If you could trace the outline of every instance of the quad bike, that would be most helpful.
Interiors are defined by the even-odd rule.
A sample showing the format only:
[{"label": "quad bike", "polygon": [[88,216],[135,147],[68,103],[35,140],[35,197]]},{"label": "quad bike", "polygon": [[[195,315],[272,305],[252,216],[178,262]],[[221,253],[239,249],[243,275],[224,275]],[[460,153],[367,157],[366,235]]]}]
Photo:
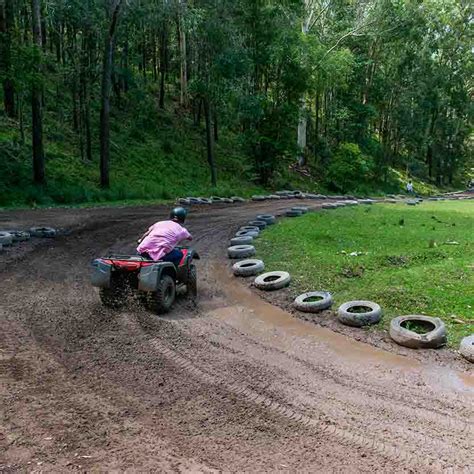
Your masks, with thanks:
[{"label": "quad bike", "polygon": [[116,309],[120,308],[126,301],[130,293],[135,293],[142,304],[147,308],[158,314],[167,313],[171,308],[175,300],[177,287],[185,286],[187,295],[194,300],[197,296],[197,277],[196,268],[193,261],[200,258],[196,251],[190,248],[178,247],[183,253],[183,257],[178,266],[170,262],[154,261],[140,256],[114,255],[95,259],[92,264],[93,268],[91,280],[92,285],[99,288],[99,293],[102,305]]}]

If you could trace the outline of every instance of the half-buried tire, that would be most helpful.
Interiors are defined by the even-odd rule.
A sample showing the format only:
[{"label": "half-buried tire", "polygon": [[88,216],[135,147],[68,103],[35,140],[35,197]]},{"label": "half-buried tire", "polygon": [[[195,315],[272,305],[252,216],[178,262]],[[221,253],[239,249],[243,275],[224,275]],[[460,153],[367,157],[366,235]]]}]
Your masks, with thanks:
[{"label": "half-buried tire", "polygon": [[299,211],[303,214],[306,214],[308,212],[309,208],[304,206],[296,206],[291,208],[292,211]]},{"label": "half-buried tire", "polygon": [[236,245],[228,248],[228,254],[229,258],[234,259],[241,258],[245,258],[254,256],[256,253],[255,247],[251,245]]},{"label": "half-buried tire", "polygon": [[239,236],[232,238],[230,242],[231,244],[231,246],[241,245],[245,245],[252,244],[253,242],[253,237],[249,235],[245,235],[243,236]]},{"label": "half-buried tire", "polygon": [[7,246],[12,244],[13,242],[13,235],[8,232],[2,232],[4,231],[0,232],[0,244],[4,245],[2,246]]},{"label": "half-buried tire", "polygon": [[257,238],[259,236],[259,232],[254,230],[240,230],[236,232],[236,237],[238,237],[249,236],[253,238]]},{"label": "half-buried tire", "polygon": [[288,217],[298,217],[302,215],[303,214],[301,210],[288,210],[285,212],[285,216]]},{"label": "half-buried tire", "polygon": [[256,226],[243,226],[239,228],[239,231],[255,231],[259,233],[260,232],[260,228]]},{"label": "half-buried tire", "polygon": [[265,221],[261,220],[256,220],[248,222],[249,226],[253,226],[257,227],[261,230],[262,230],[266,228],[267,224]]},{"label": "half-buried tire", "polygon": [[382,316],[382,309],[378,304],[370,301],[358,300],[344,303],[339,307],[337,312],[339,321],[345,325],[356,327],[361,327],[378,323]]},{"label": "half-buried tire", "polygon": [[316,291],[305,293],[299,296],[295,299],[294,304],[295,309],[303,312],[312,313],[318,312],[323,310],[328,309],[332,306],[333,302],[330,292]]},{"label": "half-buried tire", "polygon": [[8,230],[4,232],[6,232],[10,233],[14,242],[25,241],[30,239],[30,233],[25,231],[19,230]]},{"label": "half-buried tire", "polygon": [[267,225],[270,225],[275,224],[276,220],[275,216],[268,214],[262,214],[264,215],[259,215],[256,217],[258,221],[262,221],[266,222]]},{"label": "half-buried tire", "polygon": [[260,260],[256,259],[248,259],[235,263],[232,268],[235,276],[241,276],[243,277],[256,275],[260,273],[264,270],[264,262]]},{"label": "half-buried tire", "polygon": [[57,233],[56,229],[49,227],[31,227],[29,231],[31,235],[31,236],[45,238],[50,238],[55,237]]},{"label": "half-buried tire", "polygon": [[[390,324],[390,336],[397,344],[414,349],[427,348],[438,348],[446,344],[447,340],[445,325],[441,319],[422,315],[407,315],[393,318]],[[419,331],[414,331],[416,327]]]},{"label": "half-buried tire", "polygon": [[257,277],[254,282],[255,287],[262,290],[267,291],[272,291],[281,289],[289,285],[291,278],[289,272],[279,271],[274,271],[272,272],[268,272]]}]

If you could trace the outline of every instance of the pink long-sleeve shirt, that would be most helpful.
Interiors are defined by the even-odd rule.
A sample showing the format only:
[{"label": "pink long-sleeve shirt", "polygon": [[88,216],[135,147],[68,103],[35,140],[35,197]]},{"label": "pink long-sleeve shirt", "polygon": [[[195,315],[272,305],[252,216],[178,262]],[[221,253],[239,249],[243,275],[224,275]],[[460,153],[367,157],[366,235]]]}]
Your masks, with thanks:
[{"label": "pink long-sleeve shirt", "polygon": [[138,253],[142,253],[147,252],[154,261],[159,260],[168,253],[180,242],[184,240],[192,240],[192,236],[185,228],[175,221],[168,220],[155,223],[149,229],[149,233],[142,241],[137,248]]}]

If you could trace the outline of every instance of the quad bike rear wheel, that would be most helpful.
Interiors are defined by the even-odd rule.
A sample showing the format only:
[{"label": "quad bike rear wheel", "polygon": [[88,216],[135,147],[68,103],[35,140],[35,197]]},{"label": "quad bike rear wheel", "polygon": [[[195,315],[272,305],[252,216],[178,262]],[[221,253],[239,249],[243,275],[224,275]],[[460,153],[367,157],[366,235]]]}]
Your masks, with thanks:
[{"label": "quad bike rear wheel", "polygon": [[157,290],[149,294],[149,306],[151,310],[158,314],[163,314],[169,312],[175,300],[176,292],[176,285],[174,280],[171,276],[167,275],[163,275],[157,286]]}]

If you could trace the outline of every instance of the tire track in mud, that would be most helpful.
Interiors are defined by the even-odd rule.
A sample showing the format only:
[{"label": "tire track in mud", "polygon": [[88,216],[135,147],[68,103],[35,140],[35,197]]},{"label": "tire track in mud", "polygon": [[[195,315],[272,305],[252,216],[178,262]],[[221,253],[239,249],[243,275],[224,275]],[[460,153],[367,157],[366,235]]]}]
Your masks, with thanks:
[{"label": "tire track in mud", "polygon": [[[309,416],[262,393],[262,388],[257,389],[234,380],[225,380],[208,372],[170,348],[159,339],[153,339],[149,343],[155,350],[182,370],[205,383],[222,388],[227,392],[227,397],[235,396],[243,398],[253,404],[259,405],[264,409],[316,431],[318,435],[329,436],[338,442],[352,448],[368,449],[377,454],[389,459],[393,462],[407,468],[412,468],[416,466],[442,471],[452,466],[442,464],[435,456],[430,459],[421,459],[414,453],[367,436],[337,427],[335,422],[323,422],[313,417]],[[371,431],[369,425],[366,431]]]},{"label": "tire track in mud", "polygon": [[[447,413],[443,414],[426,408],[413,397],[407,403],[407,397],[400,396],[396,393],[375,389],[373,385],[364,384],[357,376],[352,376],[350,372],[345,373],[344,377],[333,368],[329,369],[302,359],[294,354],[285,353],[277,348],[258,343],[248,336],[235,331],[240,343],[253,344],[279,357],[289,357],[295,362],[318,377],[318,382],[327,385],[329,380],[338,390],[338,402],[343,404],[347,412],[350,406],[358,412],[364,410],[377,413],[390,413],[390,419],[397,419],[403,412],[403,416],[417,421],[417,425],[410,426],[410,432],[396,427],[397,437],[404,440],[406,445],[412,445],[421,442],[428,446],[435,446],[441,451],[451,448],[450,439],[456,436],[464,436],[467,441],[472,434],[472,426]],[[305,397],[317,400],[322,394],[314,390],[308,385],[301,386],[301,381],[298,381],[300,394],[304,392]],[[434,424],[450,435],[448,440],[426,435],[424,430],[430,430]],[[199,327],[203,333],[211,331],[204,320],[197,320],[193,325],[193,332]],[[429,406],[434,404],[437,400],[433,397],[426,397],[424,402]],[[356,391],[361,394],[356,401],[352,400],[350,395]],[[248,358],[249,350],[246,354],[243,348],[237,355]],[[286,374],[288,384],[294,379],[294,374]],[[266,363],[270,365],[274,359],[270,356]],[[375,432],[376,425],[380,433],[380,426],[373,422]],[[218,322],[232,328],[223,321]],[[229,347],[222,344],[223,349],[229,349]],[[312,409],[313,405],[308,405],[308,409]],[[280,387],[282,393],[285,387]],[[470,449],[465,445],[463,449]],[[259,359],[262,363],[265,359]],[[275,367],[279,361],[275,361]],[[206,350],[201,348],[202,353]],[[368,423],[366,418],[364,424]]]},{"label": "tire track in mud", "polygon": [[[67,375],[74,369],[79,350],[82,362],[97,378],[91,377],[87,370],[76,373],[79,378],[95,394],[101,389],[94,386],[95,380],[103,380],[103,397],[117,400],[133,398],[136,411],[145,414],[151,409],[160,409],[158,401],[163,393],[156,381],[168,376],[175,391],[185,399],[194,387],[202,390],[196,406],[212,412],[222,399],[229,420],[243,429],[228,428],[228,437],[240,433],[267,442],[284,443],[281,431],[293,426],[296,439],[308,432],[319,446],[318,456],[327,451],[335,469],[344,465],[338,457],[350,453],[352,471],[403,470],[459,472],[471,462],[468,444],[473,429],[459,418],[468,415],[467,399],[450,395],[444,399],[442,390],[430,390],[421,397],[419,387],[394,383],[391,378],[364,377],[364,369],[352,371],[344,366],[342,355],[333,363],[310,354],[307,346],[285,351],[278,345],[255,335],[243,325],[215,318],[209,308],[190,308],[179,304],[169,318],[173,323],[134,310],[124,315],[128,325],[121,325],[120,319],[105,311],[111,322],[104,321],[104,310],[92,303],[85,265],[91,253],[114,248],[133,249],[133,235],[151,220],[165,214],[162,207],[155,209],[132,209],[91,211],[70,237],[51,242],[54,252],[34,251],[32,261],[22,261],[6,270],[8,276],[7,319],[21,323],[52,358],[63,360]],[[277,214],[291,203],[287,201],[250,205],[199,209],[189,217],[189,225],[201,254],[206,256],[202,265],[203,289],[201,296],[209,307],[229,306],[230,300],[220,276],[213,272],[213,261],[222,268],[228,266],[225,251],[230,234],[247,220],[264,211]],[[272,459],[270,451],[263,454],[246,450],[247,446],[243,444],[234,451],[240,467],[262,469]],[[206,459],[223,469],[232,456],[216,455],[202,439],[196,449],[207,449]],[[256,413],[278,429],[266,438],[260,438],[259,426],[250,421]],[[147,368],[149,357],[163,360],[164,365],[149,368],[143,381],[136,375],[138,370]],[[303,442],[286,457],[297,462],[299,456],[308,456]],[[185,411],[179,411],[179,423],[199,423]],[[137,341],[125,350],[119,347],[131,337]],[[17,289],[19,283],[27,289],[19,299]],[[45,320],[40,316],[48,307],[54,308]],[[167,433],[149,432],[164,438],[175,430],[169,428]],[[211,425],[205,435],[211,438],[217,434]],[[182,438],[176,445],[188,455]],[[61,264],[51,270],[51,256]],[[97,334],[94,324],[103,326],[103,334]],[[67,290],[63,296],[55,295],[56,288]],[[359,451],[370,453],[371,465]],[[117,367],[124,371],[120,375],[112,374]],[[314,459],[311,467],[317,468],[320,459]],[[81,432],[77,429],[73,434],[80,440]],[[227,447],[240,443],[236,437]],[[108,426],[121,426],[115,421],[110,421]],[[70,352],[66,359],[63,354],[64,349]],[[136,424],[147,425],[141,418]],[[114,386],[116,393],[107,391]],[[151,443],[143,440],[145,448]],[[139,393],[147,393],[148,400]]]},{"label": "tire track in mud", "polygon": [[[354,404],[349,398],[339,399],[340,396],[345,394],[344,390],[340,391],[335,398],[327,397],[327,390],[322,392],[309,391],[307,386],[301,384],[301,378],[295,379],[293,374],[286,373],[284,381],[280,379],[280,386],[275,386],[274,390],[280,395],[285,393],[285,387],[293,386],[292,392],[286,394],[289,400],[292,395],[305,394],[306,398],[316,400],[323,398],[328,407],[337,400],[340,405],[343,399],[344,410],[337,415],[338,420],[346,420],[354,415],[354,411],[347,410],[348,406],[353,406],[360,417],[364,412],[371,413],[369,417],[361,419],[359,424],[353,417],[354,423],[359,426],[355,429],[372,431],[383,436],[383,423],[377,417],[377,412],[384,416],[387,423],[394,423],[391,438],[402,439],[405,446],[422,446],[425,452],[432,450],[442,453],[449,459],[461,459],[455,453],[454,449],[462,449],[469,453],[469,446],[460,447],[469,443],[470,426],[454,417],[439,415],[435,413],[431,417],[429,410],[423,407],[421,413],[409,406],[412,397],[407,398],[394,405],[390,403],[391,390],[384,394],[387,400],[380,404],[372,394],[366,392],[371,385],[360,388],[349,385],[347,380],[342,379],[345,383],[337,389],[347,387],[347,394],[359,392],[355,399],[358,404]],[[279,361],[270,354],[286,356],[297,362],[301,362],[306,369],[310,369],[310,376],[312,381],[314,373],[319,374],[319,366],[311,364],[296,357],[292,354],[284,353],[274,348],[260,345],[260,349],[265,349],[260,353],[253,353],[254,357],[265,355],[266,348],[270,350],[269,360],[262,358],[258,359],[260,365],[264,361],[271,366],[274,360],[275,368],[285,366],[284,361]],[[205,333],[224,332],[215,328],[211,330],[198,324],[204,320],[194,320],[192,329],[197,330],[196,323],[200,327],[199,332]],[[331,388],[324,376],[316,379],[315,385],[327,386],[331,392]],[[239,343],[248,338],[245,334],[240,334]],[[405,421],[412,418],[413,423],[406,426]],[[448,422],[453,428],[452,432],[445,426]],[[221,348],[232,349],[223,343]],[[266,378],[275,380],[271,373]],[[405,422],[399,426],[396,419]],[[209,351],[201,348],[201,352],[205,354]],[[252,351],[248,350],[246,360]],[[242,357],[242,351],[235,354]],[[308,404],[308,409],[312,409],[312,404]],[[292,364],[293,370],[298,367]],[[222,377],[228,377],[227,373]],[[339,383],[335,382],[336,388]],[[425,428],[429,435],[424,432]]]}]

